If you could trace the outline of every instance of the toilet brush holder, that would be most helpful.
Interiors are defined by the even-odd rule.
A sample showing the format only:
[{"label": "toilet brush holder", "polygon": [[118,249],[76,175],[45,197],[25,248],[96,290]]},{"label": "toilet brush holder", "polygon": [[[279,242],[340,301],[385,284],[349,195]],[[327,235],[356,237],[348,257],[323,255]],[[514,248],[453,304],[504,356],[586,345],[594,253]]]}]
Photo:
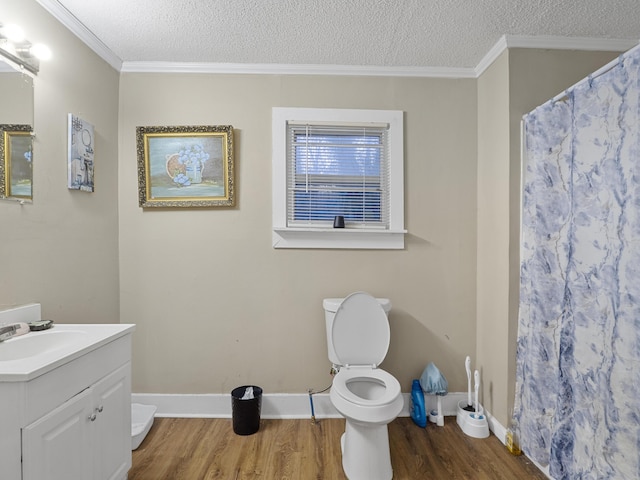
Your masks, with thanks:
[{"label": "toilet brush holder", "polygon": [[487,438],[489,435],[489,429],[486,415],[484,415],[482,406],[479,407],[479,412],[469,412],[463,408],[467,406],[465,401],[458,402],[457,422],[464,434],[474,438]]},{"label": "toilet brush holder", "polygon": [[467,417],[464,425],[463,432],[467,435],[471,437],[478,438],[486,438],[489,436],[489,432],[488,423],[485,415],[481,414],[469,413]]},{"label": "toilet brush holder", "polygon": [[457,409],[457,417],[456,415],[457,424],[462,428],[464,423],[466,422],[466,416],[470,413],[474,413],[475,409],[472,405],[468,405],[467,400],[462,400],[458,402]]}]

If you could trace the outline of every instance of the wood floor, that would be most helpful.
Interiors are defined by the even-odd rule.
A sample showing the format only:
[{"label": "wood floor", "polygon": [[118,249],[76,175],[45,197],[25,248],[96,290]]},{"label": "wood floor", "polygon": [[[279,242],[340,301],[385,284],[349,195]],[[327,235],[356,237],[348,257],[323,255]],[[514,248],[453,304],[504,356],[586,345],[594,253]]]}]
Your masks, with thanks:
[{"label": "wood floor", "polygon": [[[253,435],[241,436],[234,434],[231,419],[216,419],[156,418],[152,429],[139,448],[133,452],[133,466],[129,473],[128,480],[208,480],[213,479],[236,480],[256,479],[265,480],[340,480],[345,479],[341,464],[340,438],[344,430],[344,419],[323,419],[313,425],[310,420],[262,420],[259,432]],[[452,479],[497,480],[547,479],[525,456],[512,456],[498,439],[492,435],[486,439],[474,439],[463,434],[457,425],[454,417],[446,417],[445,426],[440,428],[430,423],[425,430],[417,427],[410,418],[403,417],[389,423],[389,431],[394,480],[447,480]]]}]

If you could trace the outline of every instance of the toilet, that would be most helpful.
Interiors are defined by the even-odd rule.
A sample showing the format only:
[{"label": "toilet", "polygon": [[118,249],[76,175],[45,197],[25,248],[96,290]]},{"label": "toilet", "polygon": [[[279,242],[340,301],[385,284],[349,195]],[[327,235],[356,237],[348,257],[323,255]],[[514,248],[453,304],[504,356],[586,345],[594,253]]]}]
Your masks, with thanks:
[{"label": "toilet", "polygon": [[330,395],[331,403],[345,419],[345,431],[341,439],[342,463],[344,472],[349,480],[389,480],[393,478],[387,425],[398,416],[404,405],[399,382],[392,375],[377,367],[385,358],[389,347],[390,332],[387,314],[392,306],[388,299],[377,299],[364,292],[356,292],[345,298],[330,298],[323,301],[325,316],[329,359],[337,372],[333,380]]}]

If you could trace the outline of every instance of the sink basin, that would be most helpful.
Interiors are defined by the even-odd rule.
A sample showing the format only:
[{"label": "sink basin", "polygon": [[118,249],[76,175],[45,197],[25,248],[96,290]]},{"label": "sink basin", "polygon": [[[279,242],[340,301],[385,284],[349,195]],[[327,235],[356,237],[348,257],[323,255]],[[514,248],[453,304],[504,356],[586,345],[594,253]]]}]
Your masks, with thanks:
[{"label": "sink basin", "polygon": [[55,350],[62,350],[70,348],[77,344],[81,343],[86,337],[88,333],[78,330],[60,330],[52,329],[51,331],[33,332],[6,340],[0,343],[0,362],[9,361],[20,360],[39,355],[48,353]]},{"label": "sink basin", "polygon": [[29,381],[93,350],[133,331],[136,325],[118,324],[56,324],[48,330],[29,333],[0,342],[0,382],[20,382]]}]

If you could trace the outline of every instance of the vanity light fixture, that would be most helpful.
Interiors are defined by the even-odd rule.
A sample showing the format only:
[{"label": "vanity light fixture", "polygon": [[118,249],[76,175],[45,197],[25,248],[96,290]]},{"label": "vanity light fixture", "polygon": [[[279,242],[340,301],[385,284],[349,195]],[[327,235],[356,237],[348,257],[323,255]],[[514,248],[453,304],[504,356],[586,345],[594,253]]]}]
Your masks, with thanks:
[{"label": "vanity light fixture", "polygon": [[51,58],[51,51],[46,45],[40,44],[31,44],[25,37],[21,28],[12,24],[4,24],[0,23],[0,55],[6,59],[11,64],[22,70],[23,68],[35,76],[38,73],[40,60],[47,60]]}]

